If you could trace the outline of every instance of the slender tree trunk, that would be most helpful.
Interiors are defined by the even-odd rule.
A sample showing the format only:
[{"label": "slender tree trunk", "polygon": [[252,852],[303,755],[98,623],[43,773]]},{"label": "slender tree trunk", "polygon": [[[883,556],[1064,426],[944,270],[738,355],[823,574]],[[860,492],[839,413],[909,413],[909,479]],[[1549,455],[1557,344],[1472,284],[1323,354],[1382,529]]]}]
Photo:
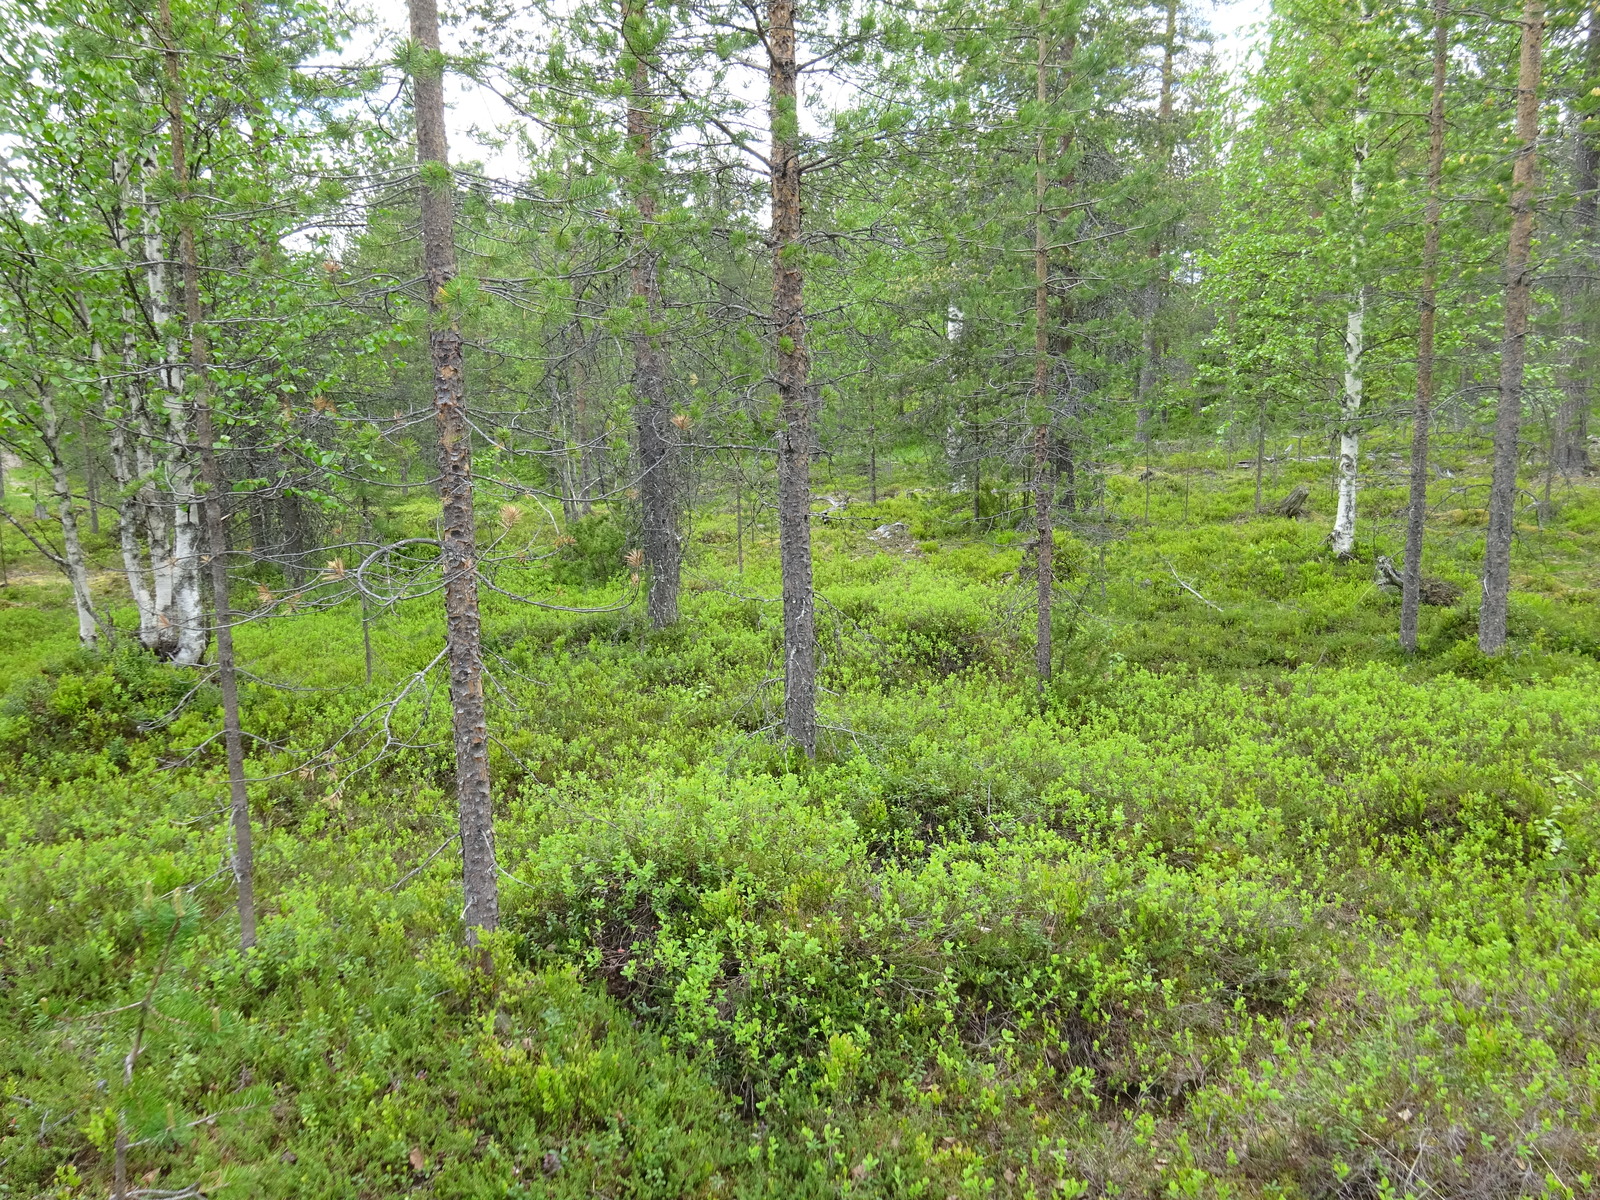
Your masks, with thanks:
[{"label": "slender tree trunk", "polygon": [[[1336,558],[1348,558],[1354,553],[1359,473],[1359,421],[1364,389],[1364,347],[1368,289],[1359,283],[1354,303],[1347,316],[1345,339],[1345,367],[1343,391],[1341,396],[1335,465],[1337,501],[1335,520],[1330,540],[1331,547]],[[1352,188],[1353,198],[1360,188],[1353,182]]]},{"label": "slender tree trunk", "polygon": [[[735,498],[736,533],[736,558],[738,575],[742,578],[744,567],[744,557],[743,546],[744,524],[742,509],[742,477],[737,474],[734,482]],[[737,467],[737,450],[736,453],[736,469]]]},{"label": "slender tree trunk", "polygon": [[[1354,151],[1350,187],[1352,215],[1357,230],[1351,257],[1352,274],[1355,278],[1355,295],[1346,320],[1344,385],[1340,406],[1336,459],[1337,499],[1335,522],[1329,540],[1334,556],[1347,560],[1354,552],[1359,481],[1360,417],[1364,388],[1365,327],[1370,291],[1361,274],[1366,270],[1365,196],[1366,186],[1364,167],[1369,153],[1367,100],[1369,76],[1364,72],[1359,80],[1355,99],[1358,136]],[[1363,1],[1361,19],[1364,26],[1371,18]]]},{"label": "slender tree trunk", "polygon": [[[1035,285],[1034,294],[1034,373],[1032,393],[1033,445],[1033,480],[1037,565],[1036,687],[1039,704],[1044,704],[1052,666],[1053,534],[1053,488],[1049,458],[1050,419],[1049,404],[1049,231],[1047,219],[1046,134],[1041,129],[1036,142],[1034,246]],[[1047,70],[1049,42],[1047,34],[1048,0],[1039,0],[1036,75],[1036,98],[1041,122],[1047,101]]]},{"label": "slender tree trunk", "polygon": [[[96,333],[91,312],[81,293],[75,293],[74,300],[90,343],[92,361],[97,379],[100,405],[96,423],[112,417],[115,397],[114,387],[105,372],[104,349]],[[80,415],[79,423],[85,481],[85,498],[90,520],[91,533],[100,534],[99,519],[99,483],[93,444],[90,437],[89,413],[92,409],[86,408]]]},{"label": "slender tree trunk", "polygon": [[582,357],[582,346],[573,364],[573,380],[576,429],[579,443],[578,482],[578,511],[583,517],[592,514],[592,498],[596,476],[593,440],[590,430],[588,408],[587,369]]},{"label": "slender tree trunk", "polygon": [[784,615],[785,687],[784,724],[787,737],[809,757],[814,757],[817,734],[816,699],[816,641],[810,524],[810,469],[813,435],[813,399],[810,379],[799,241],[802,221],[796,47],[794,0],[767,0],[770,126],[771,130],[772,236],[777,374],[781,427],[778,434],[779,527]]},{"label": "slender tree trunk", "polygon": [[365,671],[365,682],[370,685],[373,679],[374,661],[368,603],[365,591],[358,591],[358,598],[360,609],[360,618],[363,643]]},{"label": "slender tree trunk", "polygon": [[315,572],[308,564],[312,535],[304,501],[295,486],[295,478],[290,474],[288,462],[282,462],[278,468],[279,493],[276,503],[278,529],[280,534],[278,555],[286,580],[296,588],[315,576]]},{"label": "slender tree trunk", "polygon": [[[1147,253],[1153,264],[1152,276],[1141,297],[1142,327],[1140,364],[1136,384],[1136,441],[1148,442],[1151,409],[1160,371],[1160,343],[1158,333],[1158,321],[1165,281],[1159,262],[1162,252],[1162,243],[1159,234],[1151,243]],[[1169,129],[1171,121],[1177,10],[1177,0],[1167,0],[1162,69],[1158,107],[1158,132],[1163,172],[1170,159],[1172,145]]]},{"label": "slender tree trunk", "polygon": [[[152,649],[156,639],[156,611],[150,575],[145,558],[145,548],[151,543],[147,522],[151,487],[143,471],[148,454],[148,420],[142,388],[133,380],[135,357],[130,333],[124,348],[124,366],[129,378],[123,389],[124,404],[110,419],[110,459],[114,478],[118,485],[118,536],[124,572],[138,616],[140,644]],[[124,325],[132,327],[131,313],[124,311]],[[106,406],[109,416],[114,406],[108,402]]]},{"label": "slender tree trunk", "polygon": [[[150,323],[156,332],[156,352],[160,361],[152,377],[152,390],[159,393],[160,403],[147,391],[144,396],[143,421],[133,441],[140,475],[152,599],[152,623],[143,644],[163,658],[171,658],[177,650],[178,628],[172,619],[176,560],[171,532],[176,504],[170,501],[167,489],[180,474],[187,440],[161,424],[172,412],[171,396],[176,386],[175,348],[171,346],[167,330],[173,317],[164,243],[147,180],[141,177],[142,216],[146,287]],[[160,445],[165,445],[163,480],[158,482],[156,456]],[[158,168],[153,155],[144,161],[145,170],[153,177]]]},{"label": "slender tree trunk", "polygon": [[681,560],[679,529],[681,503],[674,429],[667,392],[666,359],[653,328],[660,311],[659,256],[651,241],[656,211],[654,180],[659,168],[656,157],[654,102],[644,48],[646,0],[623,0],[623,22],[627,56],[633,59],[626,133],[633,148],[635,177],[633,195],[637,221],[631,270],[632,292],[638,308],[633,335],[634,387],[638,400],[639,489],[643,530],[643,554],[649,573],[647,612],[653,627],[664,628],[678,621]]},{"label": "slender tree trunk", "polygon": [[[152,624],[142,644],[179,665],[198,665],[209,642],[200,585],[201,527],[191,411],[183,398],[182,374],[164,238],[146,187],[143,194],[144,248],[150,324],[157,330],[160,360],[155,376],[161,398],[160,407],[145,404],[146,425],[136,443],[141,478],[148,481],[143,500],[152,588]],[[160,170],[153,153],[144,162],[151,175]],[[155,461],[155,446],[163,447],[159,473]]]},{"label": "slender tree trunk", "polygon": [[[1571,472],[1587,473],[1592,469],[1587,454],[1587,419],[1591,384],[1588,375],[1593,351],[1584,334],[1585,316],[1589,301],[1589,280],[1580,278],[1565,280],[1561,287],[1561,337],[1563,354],[1559,382],[1565,396],[1554,417],[1550,462],[1551,468]],[[1574,263],[1573,271],[1584,270]]]},{"label": "slender tree trunk", "polygon": [[498,926],[498,897],[476,575],[476,552],[470,427],[466,411],[462,336],[447,312],[445,290],[455,277],[454,191],[449,174],[443,103],[443,67],[436,0],[408,0],[411,34],[423,58],[412,78],[418,161],[422,171],[421,230],[430,312],[429,344],[440,459],[441,563],[445,584],[446,642],[450,676],[460,832],[463,853],[464,923],[469,944],[478,945],[480,931],[493,932]]},{"label": "slender tree trunk", "polygon": [[1442,173],[1444,150],[1444,104],[1448,51],[1448,0],[1434,0],[1434,43],[1432,89],[1429,116],[1429,151],[1419,319],[1416,394],[1410,468],[1410,485],[1399,641],[1405,653],[1416,653],[1421,584],[1421,567],[1427,505],[1429,427],[1434,388],[1437,276],[1441,234],[1442,198]]},{"label": "slender tree trunk", "polygon": [[1479,627],[1479,649],[1486,654],[1499,653],[1506,644],[1510,575],[1510,552],[1513,539],[1523,383],[1533,275],[1531,259],[1537,167],[1538,95],[1542,70],[1542,38],[1545,21],[1543,0],[1526,0],[1522,25],[1516,111],[1517,155],[1513,167],[1510,232],[1506,260],[1505,326],[1502,343],[1499,385]]},{"label": "slender tree trunk", "polygon": [[[159,440],[165,447],[160,486],[152,489],[152,505],[158,515],[152,519],[147,513],[147,528],[161,539],[150,546],[150,560],[156,600],[157,651],[179,665],[197,665],[202,661],[209,641],[201,587],[201,563],[203,532],[199,481],[195,468],[193,414],[185,399],[179,344],[173,323],[175,316],[170,275],[165,256],[165,241],[153,213],[147,209],[146,246],[152,323],[165,339],[159,372],[161,407],[150,414],[160,420]],[[153,466],[148,478],[157,478]],[[152,155],[150,169],[157,169]]]},{"label": "slender tree trunk", "polygon": [[557,461],[556,467],[561,483],[561,495],[560,499],[564,520],[569,524],[577,520],[580,514],[580,495],[582,491],[582,460],[581,439],[578,433],[578,403],[575,395],[570,417],[564,405],[558,405],[558,418],[563,430],[564,452]]},{"label": "slender tree trunk", "polygon": [[93,444],[90,435],[90,426],[87,412],[81,412],[79,417],[80,437],[83,453],[83,466],[85,485],[85,506],[87,511],[91,533],[97,536],[100,532],[99,518],[98,482]]},{"label": "slender tree trunk", "polygon": [[1266,400],[1265,391],[1261,389],[1258,393],[1255,463],[1255,485],[1254,510],[1258,514],[1262,511],[1263,497],[1263,478],[1266,436]]},{"label": "slender tree trunk", "polygon": [[[1553,466],[1565,472],[1589,473],[1594,469],[1588,451],[1588,423],[1596,363],[1593,339],[1585,335],[1594,322],[1595,289],[1594,282],[1600,219],[1600,133],[1587,132],[1581,116],[1577,122],[1576,186],[1577,198],[1575,208],[1579,256],[1578,277],[1564,291],[1564,342],[1569,351],[1564,380],[1566,397],[1557,416]],[[1600,7],[1590,5],[1580,95],[1586,95],[1600,80]]]},{"label": "slender tree trunk", "polygon": [[1038,698],[1042,706],[1051,676],[1052,664],[1053,560],[1052,481],[1049,462],[1049,422],[1037,423],[1034,430],[1033,461],[1034,512],[1037,550],[1037,603],[1036,670]]},{"label": "slender tree trunk", "polygon": [[1556,468],[1555,460],[1556,456],[1557,438],[1554,416],[1547,408],[1544,414],[1546,459],[1542,500],[1536,507],[1537,526],[1542,532],[1551,510],[1553,485]]},{"label": "slender tree trunk", "polygon": [[869,503],[877,504],[878,498],[877,446],[876,403],[875,396],[870,396],[869,401],[869,424],[868,431],[869,453]]},{"label": "slender tree trunk", "polygon": [[[1141,290],[1140,303],[1142,327],[1140,361],[1135,383],[1135,442],[1146,443],[1150,437],[1149,427],[1152,399],[1156,386],[1158,366],[1157,361],[1159,349],[1156,329],[1157,315],[1160,304],[1160,289],[1157,283],[1152,282]],[[1151,257],[1159,256],[1160,251],[1158,245]]]},{"label": "slender tree trunk", "polygon": [[[1057,317],[1052,333],[1052,361],[1060,365],[1064,378],[1064,398],[1062,422],[1070,426],[1078,412],[1069,359],[1074,343],[1075,306],[1073,302],[1073,287],[1076,276],[1071,248],[1063,250],[1059,271],[1061,282]],[[1053,475],[1051,485],[1052,497],[1064,477],[1063,507],[1070,517],[1079,509],[1074,445],[1070,431],[1053,436],[1051,448]],[[1056,220],[1060,229],[1070,210],[1076,172],[1070,159],[1077,131],[1069,126],[1062,134],[1059,149],[1059,161],[1068,167],[1055,183],[1060,198]],[[1058,52],[1065,72],[1063,89],[1070,88],[1078,31],[1072,26],[1060,41]]]},{"label": "slender tree trunk", "polygon": [[205,493],[202,499],[215,611],[218,684],[223,703],[225,750],[229,782],[233,843],[232,867],[236,885],[241,947],[249,951],[256,941],[256,916],[253,889],[253,851],[232,630],[223,512],[225,485],[215,451],[208,345],[200,297],[200,274],[193,218],[189,212],[190,186],[185,137],[185,96],[168,0],[160,0],[172,172],[183,207],[179,233],[179,259],[182,266],[186,329],[190,347],[190,401]]},{"label": "slender tree trunk", "polygon": [[1061,497],[1061,503],[1064,510],[1069,516],[1075,515],[1079,507],[1075,457],[1073,443],[1069,438],[1063,437],[1056,444],[1056,472],[1058,479],[1064,481]]},{"label": "slender tree trunk", "polygon": [[47,457],[62,539],[62,556],[74,599],[80,644],[91,647],[97,643],[98,625],[93,610],[87,567],[81,541],[76,504],[74,500],[62,444],[64,423],[58,415],[53,390],[47,384],[38,391],[42,418],[40,431]]}]

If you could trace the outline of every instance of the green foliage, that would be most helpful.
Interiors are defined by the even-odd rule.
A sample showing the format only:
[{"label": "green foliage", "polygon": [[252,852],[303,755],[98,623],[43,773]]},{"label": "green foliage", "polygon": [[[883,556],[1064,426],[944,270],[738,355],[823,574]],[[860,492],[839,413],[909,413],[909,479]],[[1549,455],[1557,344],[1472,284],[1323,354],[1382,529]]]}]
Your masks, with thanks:
[{"label": "green foliage", "polygon": [[0,702],[0,755],[25,774],[42,774],[52,769],[79,769],[56,763],[58,758],[102,759],[115,768],[127,765],[129,741],[162,724],[185,700],[189,711],[202,716],[216,711],[220,702],[214,688],[188,673],[171,670],[145,652],[126,646],[108,653],[80,650],[40,668],[38,676],[15,685]]},{"label": "green foliage", "polygon": [[[263,925],[248,961],[232,947],[218,751],[210,699],[159,722],[197,679],[134,653],[69,656],[8,693],[0,749],[0,1080],[5,1187],[15,1196],[103,1194],[119,1115],[131,1132],[135,1176],[262,1195],[647,1196],[1157,1195],[1312,1196],[1355,1186],[1402,1195],[1400,1162],[1439,1191],[1513,1190],[1529,1162],[1549,1163],[1548,1195],[1581,1195],[1597,1171],[1600,875],[1593,608],[1547,555],[1549,590],[1519,593],[1510,657],[1476,657],[1470,607],[1428,613],[1422,655],[1404,662],[1393,649],[1394,603],[1371,586],[1370,564],[1329,564],[1316,527],[1274,518],[1237,519],[1249,481],[1224,475],[1191,490],[1154,493],[1156,524],[1106,544],[1104,578],[1092,527],[1062,532],[1057,685],[1043,712],[1032,695],[1028,559],[1005,531],[917,548],[865,536],[887,519],[957,525],[946,495],[895,498],[815,527],[830,735],[816,764],[798,765],[758,731],[774,718],[769,667],[780,646],[775,546],[746,526],[745,577],[736,580],[726,515],[703,513],[682,629],[653,633],[628,614],[566,615],[485,596],[485,641],[511,704],[496,708],[494,748],[504,915],[490,991],[460,946],[446,715],[438,697],[413,696],[394,716],[409,745],[366,768],[324,750],[438,649],[432,613],[406,607],[376,620],[377,679],[362,685],[359,614],[348,604],[239,630],[251,669],[310,689],[246,688]],[[563,585],[567,604],[600,605],[621,557],[615,523],[583,522],[596,572]],[[69,609],[18,604],[0,611],[0,630],[71,624]],[[1470,552],[1441,539],[1431,569],[1470,582]],[[146,994],[145,1044],[130,1087],[119,1082]]]},{"label": "green foliage", "polygon": [[550,567],[550,580],[556,584],[571,586],[594,586],[616,579],[627,571],[628,532],[620,519],[611,512],[595,512],[570,523]]}]

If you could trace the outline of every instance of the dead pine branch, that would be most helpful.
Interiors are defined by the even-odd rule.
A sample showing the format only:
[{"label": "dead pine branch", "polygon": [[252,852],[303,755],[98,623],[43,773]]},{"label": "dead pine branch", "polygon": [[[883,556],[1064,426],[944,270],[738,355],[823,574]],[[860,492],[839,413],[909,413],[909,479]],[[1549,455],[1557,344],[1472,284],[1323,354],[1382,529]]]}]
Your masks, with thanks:
[{"label": "dead pine branch", "polygon": [[[142,999],[137,1005],[138,1013],[132,1044],[123,1062],[122,1085],[125,1092],[131,1086],[137,1061],[142,1052],[144,1037],[155,993],[168,964],[183,919],[183,893],[181,889],[172,892],[172,919],[161,955]],[[114,1154],[112,1200],[128,1200],[127,1160],[130,1143],[125,1109],[119,1108]]]},{"label": "dead pine branch", "polygon": [[1182,589],[1189,593],[1213,610],[1220,614],[1224,611],[1217,605],[1209,600],[1194,587],[1179,576],[1174,566],[1166,557],[1162,555],[1162,559],[1172,576]]}]

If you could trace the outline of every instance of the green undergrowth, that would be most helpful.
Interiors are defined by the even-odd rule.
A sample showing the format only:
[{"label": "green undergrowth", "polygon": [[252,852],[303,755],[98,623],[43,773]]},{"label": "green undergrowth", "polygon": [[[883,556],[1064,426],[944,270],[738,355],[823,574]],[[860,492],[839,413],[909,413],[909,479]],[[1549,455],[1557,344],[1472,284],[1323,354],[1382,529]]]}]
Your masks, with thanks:
[{"label": "green undergrowth", "polygon": [[[710,510],[697,516],[679,628],[651,632],[636,611],[561,613],[485,596],[503,928],[487,942],[491,984],[462,943],[445,697],[420,673],[439,650],[433,600],[378,617],[370,685],[354,606],[295,613],[241,629],[261,920],[259,947],[237,952],[215,696],[207,682],[123,647],[94,655],[70,650],[70,613],[55,594],[14,595],[0,617],[10,674],[0,733],[0,1196],[104,1196],[122,1128],[133,1187],[228,1197],[1586,1196],[1600,1171],[1600,668],[1585,494],[1519,546],[1511,654],[1476,655],[1471,549],[1443,537],[1427,568],[1468,588],[1461,606],[1425,613],[1422,653],[1404,660],[1393,643],[1397,604],[1372,586],[1371,561],[1329,562],[1320,523],[1249,516],[1253,479],[1219,474],[1160,492],[1142,524],[1143,481],[1111,478],[1116,511],[1062,519],[1054,690],[1035,701],[1027,532],[971,522],[946,492],[853,503],[816,530],[826,736],[816,763],[799,762],[773,739],[781,629],[773,533]],[[504,572],[507,587],[595,609],[629,594],[613,522],[601,516],[550,559]],[[912,527],[898,540],[866,536],[892,520]]]}]

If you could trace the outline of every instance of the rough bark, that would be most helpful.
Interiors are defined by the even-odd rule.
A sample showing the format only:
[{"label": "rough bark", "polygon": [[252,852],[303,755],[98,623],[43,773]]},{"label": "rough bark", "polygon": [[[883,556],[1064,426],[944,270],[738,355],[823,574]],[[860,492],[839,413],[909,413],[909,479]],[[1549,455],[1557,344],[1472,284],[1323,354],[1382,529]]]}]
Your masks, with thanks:
[{"label": "rough bark", "polygon": [[[1153,282],[1142,288],[1139,302],[1142,322],[1140,360],[1135,385],[1135,442],[1142,443],[1150,441],[1149,424],[1151,413],[1151,399],[1156,389],[1158,345],[1156,329],[1157,314],[1160,304],[1160,288],[1158,283]],[[1159,256],[1159,245],[1153,247],[1151,257]]]},{"label": "rough bark", "polygon": [[[680,503],[675,435],[667,392],[667,359],[653,328],[660,311],[659,258],[649,233],[657,212],[653,181],[657,170],[653,102],[648,66],[640,46],[631,46],[633,60],[626,128],[635,159],[634,202],[637,220],[630,280],[639,322],[631,335],[637,412],[639,477],[644,559],[648,572],[647,614],[653,626],[661,629],[678,621],[681,566]],[[642,37],[642,31],[632,28],[645,13],[645,0],[624,0],[623,19],[625,34]]]},{"label": "rough bark", "polygon": [[1053,532],[1052,509],[1053,488],[1049,457],[1049,422],[1039,422],[1034,428],[1033,451],[1033,474],[1037,567],[1036,677],[1039,700],[1043,703],[1052,672],[1053,553]]},{"label": "rough bark", "polygon": [[1077,512],[1079,504],[1074,447],[1069,437],[1058,437],[1052,445],[1052,459],[1057,484],[1061,486],[1060,501],[1062,509],[1070,516]]},{"label": "rough bark", "polygon": [[1265,392],[1258,393],[1256,432],[1254,494],[1254,510],[1258,515],[1262,510],[1266,437],[1266,420],[1267,414]]},{"label": "rough bark", "polygon": [[[1034,247],[1035,284],[1034,295],[1034,373],[1032,391],[1033,422],[1033,480],[1037,567],[1036,679],[1039,703],[1043,705],[1051,673],[1052,655],[1052,619],[1053,487],[1050,465],[1049,371],[1049,231],[1047,217],[1046,135],[1041,131],[1036,144]],[[1047,33],[1048,0],[1040,0],[1038,18],[1036,96],[1042,120],[1047,97],[1048,38]]]},{"label": "rough bark", "polygon": [[448,181],[427,178],[429,171],[448,171],[437,0],[408,0],[411,35],[421,59],[412,75],[418,161],[424,172],[421,189],[421,232],[430,317],[429,347],[440,460],[441,566],[444,578],[447,656],[449,667],[460,827],[463,855],[464,921],[468,943],[477,946],[480,932],[496,930],[499,913],[477,589],[471,441],[466,409],[462,335],[448,317],[444,290],[456,275],[454,231],[454,191]]},{"label": "rough bark", "polygon": [[1542,42],[1545,20],[1543,0],[1526,0],[1523,14],[1517,89],[1515,140],[1517,144],[1510,205],[1511,219],[1505,270],[1505,312],[1483,576],[1483,593],[1479,621],[1479,650],[1497,654],[1506,644],[1510,573],[1510,555],[1514,523],[1524,373],[1533,276],[1531,257],[1536,186],[1539,87],[1542,69]]},{"label": "rough bark", "polygon": [[[1151,243],[1147,252],[1153,264],[1151,280],[1141,292],[1142,323],[1140,364],[1136,382],[1136,418],[1135,441],[1148,442],[1152,400],[1158,381],[1160,366],[1160,345],[1158,333],[1158,319],[1166,280],[1159,264],[1163,248],[1159,234]],[[1177,0],[1167,0],[1161,76],[1158,106],[1158,142],[1163,170],[1170,158],[1172,142],[1169,130],[1173,108],[1174,61],[1176,36]]]},{"label": "rough bark", "polygon": [[[1600,230],[1600,133],[1584,131],[1586,122],[1580,117],[1577,123],[1577,141],[1575,189],[1577,193],[1575,212],[1579,262],[1572,281],[1563,291],[1563,338],[1568,357],[1563,378],[1565,397],[1557,415],[1551,467],[1569,473],[1591,473],[1594,467],[1588,452],[1588,425],[1596,360],[1591,338],[1585,335],[1594,319],[1597,240]],[[1600,8],[1590,6],[1580,95],[1600,81]]]},{"label": "rough bark", "polygon": [[571,353],[567,376],[572,396],[571,419],[567,442],[567,452],[560,461],[563,481],[562,514],[570,522],[591,514],[595,487],[595,439],[590,432],[590,419],[587,368],[584,356],[587,351],[580,337],[579,343]]},{"label": "rough bark", "polygon": [[[1049,453],[1052,498],[1059,491],[1061,505],[1069,516],[1078,510],[1078,496],[1074,442],[1070,428],[1079,413],[1070,368],[1070,357],[1074,344],[1074,323],[1076,312],[1073,296],[1077,275],[1071,249],[1071,237],[1066,237],[1054,270],[1059,283],[1057,290],[1057,313],[1049,334],[1051,366],[1062,373],[1063,389],[1059,412],[1052,413],[1069,429],[1052,431]],[[1058,149],[1058,165],[1065,165],[1064,173],[1056,178],[1055,229],[1060,230],[1071,213],[1076,173],[1071,157],[1076,135],[1076,129],[1070,125],[1061,134]],[[1063,93],[1070,90],[1077,43],[1077,29],[1070,26],[1056,44],[1056,59],[1062,70],[1061,85]]]},{"label": "rough bark", "polygon": [[1422,587],[1421,565],[1427,505],[1429,427],[1434,388],[1437,275],[1441,236],[1443,155],[1444,151],[1444,103],[1448,49],[1447,0],[1434,0],[1434,42],[1432,87],[1429,117],[1429,152],[1419,315],[1417,373],[1410,469],[1410,484],[1399,643],[1408,654],[1417,650],[1417,629]]},{"label": "rough bark", "polygon": [[817,731],[816,702],[816,643],[810,524],[810,469],[813,435],[813,399],[810,381],[799,240],[802,224],[794,0],[767,0],[767,20],[772,228],[776,362],[781,424],[778,433],[778,518],[784,618],[784,725],[786,736],[810,758],[815,754]]},{"label": "rough bark", "polygon": [[312,542],[310,525],[304,500],[294,486],[295,481],[289,472],[287,463],[278,463],[277,472],[279,491],[275,504],[278,519],[279,537],[276,555],[287,580],[293,586],[301,586],[314,576],[315,572],[307,563]]},{"label": "rough bark", "polygon": [[232,864],[240,923],[240,947],[249,951],[256,941],[256,917],[253,890],[253,849],[233,641],[223,513],[225,486],[215,450],[208,345],[201,304],[199,263],[193,219],[186,206],[191,194],[185,135],[185,97],[168,0],[160,1],[172,174],[184,208],[179,230],[179,258],[182,270],[186,331],[189,343],[189,400],[205,492],[202,500],[215,614],[217,680],[223,704],[225,751],[229,783],[233,843]]},{"label": "rough bark", "polygon": [[1299,519],[1309,514],[1309,488],[1303,484],[1298,486],[1274,505],[1271,510],[1274,514],[1292,519]]},{"label": "rough bark", "polygon": [[1591,302],[1589,280],[1575,277],[1564,282],[1561,288],[1561,334],[1563,353],[1559,381],[1564,396],[1554,418],[1548,464],[1551,472],[1590,474],[1592,465],[1587,452],[1587,430],[1591,385],[1589,375],[1593,350],[1584,333],[1586,310]]}]

